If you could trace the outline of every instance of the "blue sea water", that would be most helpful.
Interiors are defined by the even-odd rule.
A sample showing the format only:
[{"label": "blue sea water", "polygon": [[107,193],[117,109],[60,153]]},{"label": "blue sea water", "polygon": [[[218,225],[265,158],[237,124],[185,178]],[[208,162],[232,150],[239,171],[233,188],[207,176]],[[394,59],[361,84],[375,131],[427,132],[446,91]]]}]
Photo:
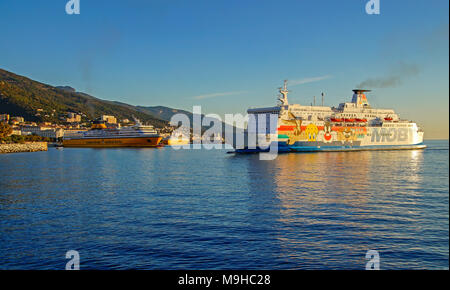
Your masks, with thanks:
[{"label": "blue sea water", "polygon": [[279,155],[275,161],[260,161],[257,155],[227,155],[225,150],[175,150],[171,148],[151,149],[51,149],[47,152],[0,155],[0,269],[65,269],[67,250],[80,251],[80,269],[365,269],[367,250],[379,251],[381,269],[449,269],[449,141],[428,141],[426,150],[312,153]]}]

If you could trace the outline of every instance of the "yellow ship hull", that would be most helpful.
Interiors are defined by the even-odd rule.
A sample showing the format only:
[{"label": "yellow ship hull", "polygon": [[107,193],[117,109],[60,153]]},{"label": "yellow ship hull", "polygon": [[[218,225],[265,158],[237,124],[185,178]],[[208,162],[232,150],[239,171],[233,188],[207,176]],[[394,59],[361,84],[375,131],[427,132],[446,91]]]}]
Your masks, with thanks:
[{"label": "yellow ship hull", "polygon": [[181,139],[175,138],[173,139],[171,138],[167,140],[167,145],[169,146],[186,145],[190,143],[190,140],[188,139]]},{"label": "yellow ship hull", "polygon": [[63,140],[63,147],[78,147],[99,148],[122,147],[158,147],[162,137],[131,137],[129,138],[126,137],[122,138],[92,138],[69,139]]}]

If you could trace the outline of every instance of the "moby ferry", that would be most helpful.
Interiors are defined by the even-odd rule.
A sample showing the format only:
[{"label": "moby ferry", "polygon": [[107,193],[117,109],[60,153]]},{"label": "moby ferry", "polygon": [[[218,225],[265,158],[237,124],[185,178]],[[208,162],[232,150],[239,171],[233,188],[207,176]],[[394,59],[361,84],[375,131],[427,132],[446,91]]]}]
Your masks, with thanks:
[{"label": "moby ferry", "polygon": [[279,88],[279,104],[273,107],[253,108],[248,110],[249,118],[248,127],[245,131],[243,144],[237,144],[236,139],[233,143],[236,153],[248,153],[268,151],[271,146],[276,145],[279,152],[302,152],[335,151],[384,150],[407,149],[422,149],[427,147],[423,143],[424,132],[416,122],[402,119],[393,109],[374,108],[369,104],[367,94],[370,90],[354,89],[351,102],[342,103],[337,107],[293,104],[289,104],[288,97],[287,80],[283,87]]}]

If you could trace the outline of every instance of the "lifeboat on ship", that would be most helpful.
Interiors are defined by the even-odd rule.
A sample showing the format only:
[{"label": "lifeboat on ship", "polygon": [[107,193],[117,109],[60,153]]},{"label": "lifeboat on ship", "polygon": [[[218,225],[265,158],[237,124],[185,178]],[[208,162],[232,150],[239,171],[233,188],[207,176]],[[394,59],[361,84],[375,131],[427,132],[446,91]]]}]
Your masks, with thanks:
[{"label": "lifeboat on ship", "polygon": [[387,121],[391,121],[394,119],[391,117],[385,117],[384,120]]},{"label": "lifeboat on ship", "polygon": [[330,121],[333,122],[341,122],[344,120],[337,118],[330,118]]},{"label": "lifeboat on ship", "polygon": [[367,119],[360,119],[358,118],[354,120],[357,122],[364,123],[368,122],[367,121]]}]

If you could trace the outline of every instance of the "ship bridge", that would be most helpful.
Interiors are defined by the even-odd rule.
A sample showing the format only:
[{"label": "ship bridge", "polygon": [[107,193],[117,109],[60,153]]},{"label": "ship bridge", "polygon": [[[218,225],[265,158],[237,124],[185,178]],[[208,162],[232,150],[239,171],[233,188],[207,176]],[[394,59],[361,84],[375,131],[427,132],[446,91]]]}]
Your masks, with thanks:
[{"label": "ship bridge", "polygon": [[379,109],[371,107],[368,101],[365,93],[372,90],[356,89],[352,90],[354,93],[351,102],[344,103],[340,103],[338,108],[334,109],[335,113],[334,116],[340,118],[363,118],[368,120],[372,120],[376,119],[394,121],[399,121],[400,119],[393,109]]}]

